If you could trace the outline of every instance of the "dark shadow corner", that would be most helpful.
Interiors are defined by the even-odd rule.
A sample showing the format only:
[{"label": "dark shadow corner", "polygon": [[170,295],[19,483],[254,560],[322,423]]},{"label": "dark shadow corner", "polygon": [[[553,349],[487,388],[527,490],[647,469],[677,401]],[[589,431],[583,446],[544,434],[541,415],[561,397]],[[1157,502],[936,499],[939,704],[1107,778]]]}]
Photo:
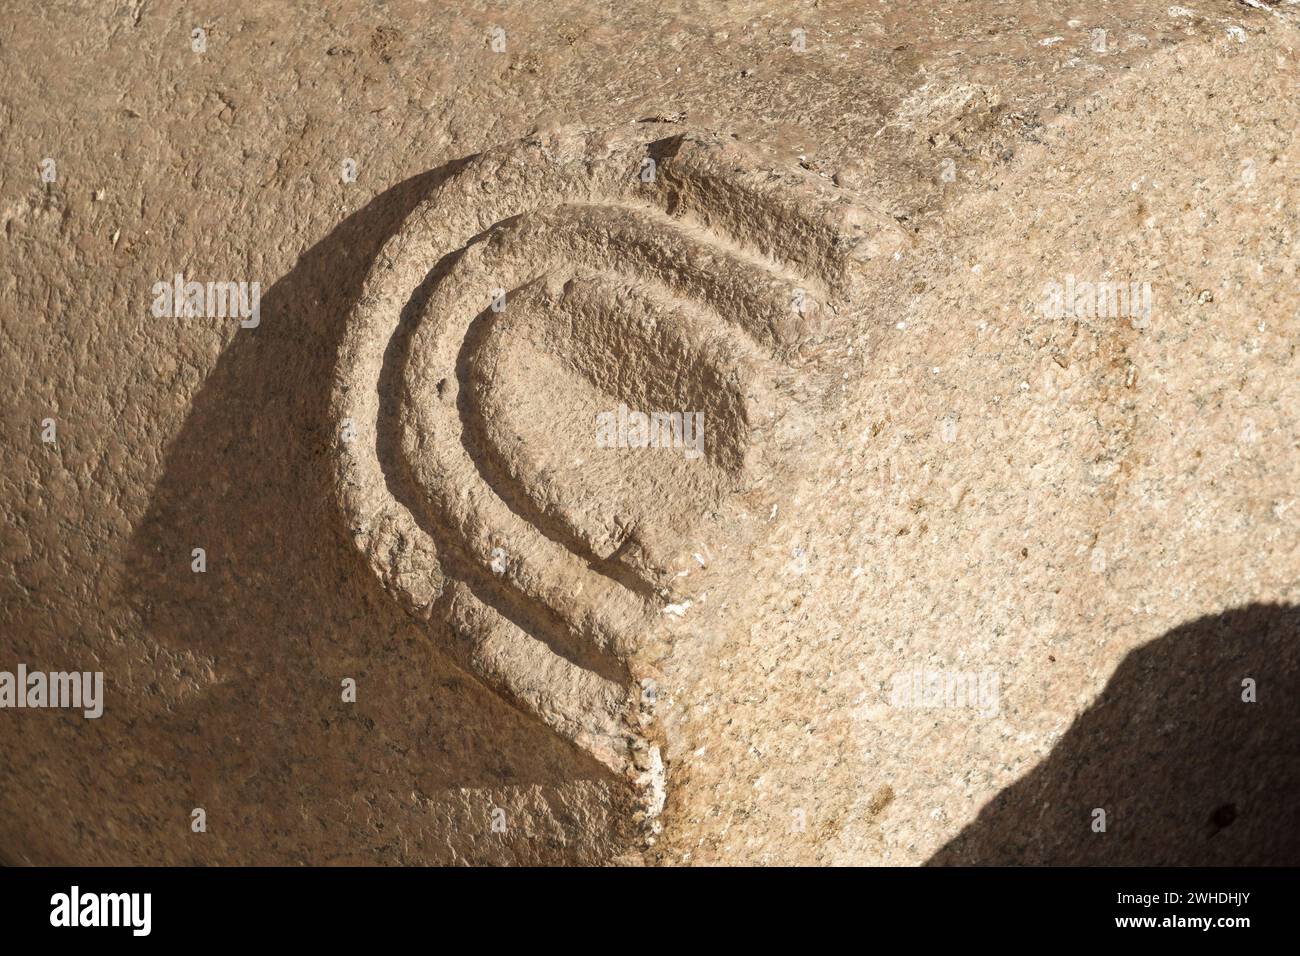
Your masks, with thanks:
[{"label": "dark shadow corner", "polygon": [[[1077,718],[1045,761],[992,800],[974,821],[932,857],[926,865],[1147,865],[1162,866],[1297,865],[1300,857],[1300,606],[1256,603],[1190,621],[1127,655],[1096,702]],[[1094,832],[1095,810],[1106,810],[1106,832]],[[1255,703],[1245,702],[1246,681],[1254,681]]]}]

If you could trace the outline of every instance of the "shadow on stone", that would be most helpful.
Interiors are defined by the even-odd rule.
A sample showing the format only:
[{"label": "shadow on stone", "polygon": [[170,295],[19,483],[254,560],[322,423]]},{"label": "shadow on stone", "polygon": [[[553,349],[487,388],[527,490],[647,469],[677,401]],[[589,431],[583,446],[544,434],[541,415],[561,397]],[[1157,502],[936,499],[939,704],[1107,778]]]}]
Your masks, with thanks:
[{"label": "shadow on stone", "polygon": [[[1300,639],[1300,606],[1254,604],[1190,621],[1127,655],[1094,705],[1078,717],[1043,763],[992,800],[974,821],[932,857],[926,865],[1294,865],[1300,862]],[[1106,810],[1106,831],[1093,832],[1094,809]],[[1244,702],[1246,679],[1255,681],[1256,703]]]},{"label": "shadow on stone", "polygon": [[[168,450],[162,478],[132,540],[128,562],[128,599],[159,648],[157,675],[144,702],[132,703],[130,732],[149,765],[137,773],[186,806],[205,806],[211,826],[202,845],[175,844],[149,852],[154,862],[521,862],[586,860],[599,851],[599,819],[578,820],[607,776],[601,767],[460,671],[436,649],[436,641],[384,592],[360,559],[333,501],[331,457],[340,427],[327,419],[338,341],[372,260],[398,223],[460,162],[395,185],[343,222],[262,295],[260,326],[237,331],[194,401],[184,427]],[[510,838],[467,822],[489,818],[500,792],[517,793],[544,821],[526,835],[519,825]],[[142,829],[154,829],[168,808],[138,806]],[[343,678],[356,679],[356,704],[341,701]],[[192,548],[206,550],[206,573],[191,571]]]}]

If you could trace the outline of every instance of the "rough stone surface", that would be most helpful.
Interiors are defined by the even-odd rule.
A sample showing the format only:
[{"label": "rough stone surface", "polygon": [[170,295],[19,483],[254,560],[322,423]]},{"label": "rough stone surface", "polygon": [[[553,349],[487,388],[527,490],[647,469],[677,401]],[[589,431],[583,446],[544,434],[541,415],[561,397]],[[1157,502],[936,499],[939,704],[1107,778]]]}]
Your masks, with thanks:
[{"label": "rough stone surface", "polygon": [[[1300,195],[1296,117],[1300,6],[1292,2],[975,3],[485,4],[227,4],[21,4],[0,22],[1,377],[11,388],[0,422],[5,533],[0,551],[0,670],[103,670],[105,715],[0,708],[0,859],[9,863],[1298,863],[1300,667]],[[705,412],[705,453],[595,447],[591,420],[615,406]],[[154,284],[189,279],[262,283],[259,319],[154,316]],[[1052,316],[1044,289],[1065,281],[1149,286],[1149,311]],[[925,671],[983,678],[987,707],[907,705],[897,689]]]}]

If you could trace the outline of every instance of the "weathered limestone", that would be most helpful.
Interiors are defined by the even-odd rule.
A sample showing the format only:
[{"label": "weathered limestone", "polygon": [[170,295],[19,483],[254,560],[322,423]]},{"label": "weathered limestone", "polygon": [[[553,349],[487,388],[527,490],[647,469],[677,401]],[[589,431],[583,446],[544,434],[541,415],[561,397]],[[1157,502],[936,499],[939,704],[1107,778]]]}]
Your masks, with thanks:
[{"label": "weathered limestone", "polygon": [[[14,395],[1,418],[7,537],[0,555],[0,671],[103,672],[102,717],[55,709],[0,709],[0,858],[9,863],[1273,863],[1300,859],[1290,745],[1300,704],[1300,392],[1296,110],[1299,7],[1217,1],[1190,8],[1139,2],[1111,10],[957,4],[741,4],[714,11],[566,7],[513,14],[391,3],[382,24],[360,3],[310,21],[277,6],[238,4],[205,25],[201,51],[179,6],[35,13],[5,26],[3,373]],[[177,275],[202,284],[257,283],[257,321],[150,307]],[[56,59],[43,44],[51,30],[74,38]]]}]

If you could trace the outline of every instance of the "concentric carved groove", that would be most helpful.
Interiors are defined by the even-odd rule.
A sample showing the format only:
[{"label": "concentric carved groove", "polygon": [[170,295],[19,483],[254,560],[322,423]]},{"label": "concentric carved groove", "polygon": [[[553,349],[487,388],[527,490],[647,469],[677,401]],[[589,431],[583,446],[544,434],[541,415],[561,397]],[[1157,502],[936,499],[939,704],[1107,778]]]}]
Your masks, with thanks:
[{"label": "concentric carved groove", "polygon": [[[447,650],[467,669],[615,771],[635,777],[657,761],[635,674],[637,647],[659,619],[668,560],[692,525],[751,478],[767,430],[791,411],[774,397],[789,368],[783,361],[811,333],[832,331],[855,294],[857,263],[881,253],[895,237],[892,225],[856,206],[828,184],[799,170],[774,171],[723,138],[693,132],[647,143],[639,127],[618,132],[562,131],[484,153],[466,163],[409,216],[378,256],[345,333],[334,396],[334,413],[352,421],[357,439],[340,446],[337,468],[339,502],[370,568],[420,617],[448,626]],[[594,414],[618,406],[704,412],[704,454],[698,458],[595,447]]]}]

